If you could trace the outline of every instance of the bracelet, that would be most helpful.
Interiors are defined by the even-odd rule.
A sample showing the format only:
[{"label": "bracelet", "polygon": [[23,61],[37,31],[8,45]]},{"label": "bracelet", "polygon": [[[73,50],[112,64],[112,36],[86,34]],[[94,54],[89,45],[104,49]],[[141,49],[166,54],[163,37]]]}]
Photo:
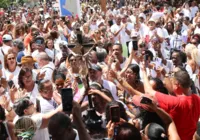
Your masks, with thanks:
[{"label": "bracelet", "polygon": [[10,110],[7,110],[7,112],[11,112],[13,108],[12,109],[12,106]]}]

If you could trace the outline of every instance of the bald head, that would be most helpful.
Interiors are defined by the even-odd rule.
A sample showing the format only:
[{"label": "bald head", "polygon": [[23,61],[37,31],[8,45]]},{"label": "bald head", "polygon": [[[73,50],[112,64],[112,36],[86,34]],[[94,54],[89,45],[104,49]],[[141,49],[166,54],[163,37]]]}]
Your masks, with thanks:
[{"label": "bald head", "polygon": [[50,59],[48,55],[46,55],[48,54],[44,52],[40,52],[38,56],[38,60],[42,60],[49,61]]}]

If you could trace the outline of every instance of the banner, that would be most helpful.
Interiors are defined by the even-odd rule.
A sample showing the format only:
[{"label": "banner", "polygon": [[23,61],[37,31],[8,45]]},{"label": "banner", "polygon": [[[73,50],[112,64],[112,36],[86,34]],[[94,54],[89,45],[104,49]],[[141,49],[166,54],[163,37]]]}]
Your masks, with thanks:
[{"label": "banner", "polygon": [[60,16],[73,16],[71,15],[75,16],[78,16],[80,19],[81,13],[80,0],[59,0],[59,4]]}]

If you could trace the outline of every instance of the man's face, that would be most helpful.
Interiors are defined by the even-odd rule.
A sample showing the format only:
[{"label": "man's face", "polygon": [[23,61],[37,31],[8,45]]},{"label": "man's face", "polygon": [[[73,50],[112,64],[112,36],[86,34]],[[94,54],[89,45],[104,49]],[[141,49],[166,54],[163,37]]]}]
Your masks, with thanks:
[{"label": "man's face", "polygon": [[150,30],[154,30],[156,26],[155,22],[151,21],[147,23],[149,24],[148,25],[150,29]]},{"label": "man's face", "polygon": [[41,96],[46,99],[48,100],[52,100],[51,99],[53,96],[53,87],[51,82],[49,81],[46,83],[44,83],[44,87],[41,92]]},{"label": "man's face", "polygon": [[113,48],[113,54],[117,56],[121,56],[122,55],[122,51],[119,45],[114,45]]},{"label": "man's face", "polygon": [[89,76],[90,80],[94,82],[94,81],[98,81],[97,82],[101,79],[102,73],[102,72],[96,70],[90,69],[89,70]]},{"label": "man's face", "polygon": [[121,23],[121,17],[117,17],[116,20],[117,25],[120,25]]},{"label": "man's face", "polygon": [[181,58],[179,53],[177,52],[173,52],[172,55],[172,60],[174,65],[177,66],[181,64]]}]

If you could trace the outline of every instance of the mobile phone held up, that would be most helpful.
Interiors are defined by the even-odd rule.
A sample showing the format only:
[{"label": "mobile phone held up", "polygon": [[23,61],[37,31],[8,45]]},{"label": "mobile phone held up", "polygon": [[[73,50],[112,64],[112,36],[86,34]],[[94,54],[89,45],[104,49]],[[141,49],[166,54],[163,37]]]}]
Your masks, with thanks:
[{"label": "mobile phone held up", "polygon": [[72,112],[73,102],[73,93],[72,88],[65,88],[61,89],[61,95],[62,99],[63,111],[68,113]]},{"label": "mobile phone held up", "polygon": [[110,111],[111,121],[114,122],[119,122],[120,120],[120,109],[118,105],[115,105],[110,107]]},{"label": "mobile phone held up", "polygon": [[138,49],[138,41],[136,40],[137,41],[132,41],[133,49],[135,51],[139,50]]},{"label": "mobile phone held up", "polygon": [[152,100],[146,97],[142,97],[141,101],[139,102],[142,104],[152,104]]}]

